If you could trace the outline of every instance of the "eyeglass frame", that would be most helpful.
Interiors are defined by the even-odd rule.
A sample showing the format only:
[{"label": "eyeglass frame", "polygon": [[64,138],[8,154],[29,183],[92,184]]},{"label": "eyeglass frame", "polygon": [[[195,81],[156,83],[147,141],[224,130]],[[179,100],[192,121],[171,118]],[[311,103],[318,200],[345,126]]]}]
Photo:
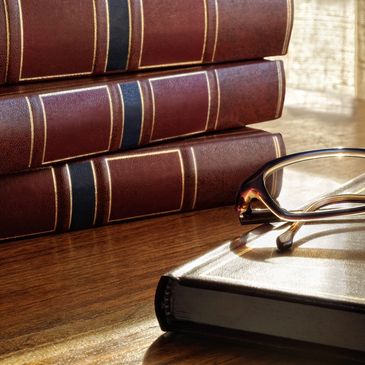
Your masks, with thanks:
[{"label": "eyeglass frame", "polygon": [[[295,222],[289,229],[292,233],[291,239],[283,243],[279,238],[277,244],[279,249],[291,247],[292,243],[292,239],[296,231],[306,222],[321,220],[346,215],[352,215],[365,213],[365,204],[362,206],[332,210],[316,210],[324,206],[342,202],[365,202],[365,195],[349,194],[329,195],[317,200],[314,202],[309,202],[308,206],[301,210],[291,212],[279,206],[268,191],[265,185],[265,180],[267,176],[281,170],[285,167],[298,162],[311,160],[319,158],[327,158],[335,156],[342,157],[352,157],[365,158],[365,149],[359,148],[329,148],[295,153],[277,158],[266,163],[254,174],[242,183],[236,197],[236,209],[239,214],[239,219],[241,224],[267,223],[276,221]],[[256,200],[260,201],[267,209],[254,209],[251,204]]]}]

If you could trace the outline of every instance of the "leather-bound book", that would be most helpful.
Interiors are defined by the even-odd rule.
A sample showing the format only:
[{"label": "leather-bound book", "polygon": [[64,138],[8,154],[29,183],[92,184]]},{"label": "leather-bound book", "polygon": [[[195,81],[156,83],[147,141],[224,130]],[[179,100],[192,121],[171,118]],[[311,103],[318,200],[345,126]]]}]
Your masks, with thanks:
[{"label": "leather-bound book", "polygon": [[161,277],[156,294],[155,308],[162,330],[169,331],[195,332],[206,335],[213,334],[278,347],[324,354],[365,359],[365,272],[364,268],[365,254],[364,244],[365,238],[364,218],[354,218],[337,223],[306,224],[298,231],[292,251],[281,252],[276,249],[276,237],[289,228],[287,224],[264,225],[236,239],[228,240],[206,254]]},{"label": "leather-bound book", "polygon": [[166,143],[153,147],[116,154],[112,154],[59,166],[52,166],[32,171],[4,176],[0,177],[0,239],[4,239],[86,228],[94,226],[169,213],[233,204],[239,184],[264,163],[284,153],[284,145],[280,135],[247,128],[242,130],[170,143]]},{"label": "leather-bound book", "polygon": [[281,61],[261,61],[227,64],[216,66],[205,66],[160,72],[109,76],[101,78],[94,78],[12,86],[8,86],[0,91],[0,174],[15,172],[33,167],[40,167],[62,161],[114,151],[129,149],[174,138],[230,128],[241,127],[245,125],[277,118],[281,115],[285,91],[284,71]]},{"label": "leather-bound book", "polygon": [[293,15],[293,7],[292,0],[157,0],[64,0],[60,1],[48,0],[1,0],[0,5],[0,84],[18,82],[82,76],[124,71],[219,62],[251,59],[286,54],[292,27]]}]

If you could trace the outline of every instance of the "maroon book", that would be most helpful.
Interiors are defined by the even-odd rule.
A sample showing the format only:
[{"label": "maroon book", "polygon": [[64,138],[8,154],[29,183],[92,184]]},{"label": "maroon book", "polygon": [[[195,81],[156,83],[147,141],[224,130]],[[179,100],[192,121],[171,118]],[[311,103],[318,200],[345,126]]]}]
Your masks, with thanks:
[{"label": "maroon book", "polygon": [[293,7],[292,0],[113,0],[85,0],[81,1],[69,0],[56,1],[52,0],[2,0],[0,4],[0,84],[68,77],[75,77],[107,73],[182,65],[251,59],[286,54],[292,27],[293,15]]},{"label": "maroon book", "polygon": [[0,89],[0,174],[15,172],[33,167],[39,167],[62,161],[114,151],[129,149],[178,137],[231,128],[241,127],[245,125],[277,118],[281,115],[285,91],[285,81],[282,61],[262,61],[228,64],[216,66],[205,66],[160,72],[109,76],[102,78],[94,78],[12,86]]},{"label": "maroon book", "polygon": [[0,178],[0,239],[5,239],[85,228],[133,219],[163,214],[215,207],[234,203],[236,191],[243,180],[253,173],[264,163],[283,154],[285,150],[281,135],[248,128],[239,131],[200,137],[172,143],[166,143],[153,147],[90,159],[59,166],[52,166],[17,174],[5,175]]}]

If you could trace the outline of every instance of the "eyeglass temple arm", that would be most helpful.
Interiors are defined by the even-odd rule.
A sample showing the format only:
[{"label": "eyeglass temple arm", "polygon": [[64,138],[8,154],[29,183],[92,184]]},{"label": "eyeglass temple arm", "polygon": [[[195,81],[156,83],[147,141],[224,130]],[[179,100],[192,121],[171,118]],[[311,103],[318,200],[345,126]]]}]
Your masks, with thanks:
[{"label": "eyeglass temple arm", "polygon": [[[339,203],[354,203],[365,202],[365,195],[345,194],[341,195],[334,195],[323,197],[323,198],[311,203],[305,207],[302,211],[305,212],[311,212],[326,206]],[[291,224],[287,230],[277,237],[277,241],[276,243],[279,250],[284,250],[289,248],[292,246],[294,237],[298,231],[307,221],[298,221]]]}]

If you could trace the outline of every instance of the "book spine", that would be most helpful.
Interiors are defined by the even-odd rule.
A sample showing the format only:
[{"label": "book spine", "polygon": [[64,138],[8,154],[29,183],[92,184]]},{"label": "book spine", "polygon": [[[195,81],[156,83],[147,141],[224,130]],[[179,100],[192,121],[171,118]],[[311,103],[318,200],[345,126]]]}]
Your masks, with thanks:
[{"label": "book spine", "polygon": [[39,0],[0,0],[0,55],[4,55],[0,60],[0,83],[11,83],[55,78],[84,76],[97,74],[182,65],[208,63],[259,58],[285,54],[287,50],[293,21],[293,0],[258,0],[254,1],[198,0],[171,0],[167,1],[153,0],[93,0],[83,1],[65,0],[61,1]]},{"label": "book spine", "polygon": [[257,122],[275,119],[281,116],[285,91],[285,79],[282,61],[258,61],[231,66],[202,68],[203,71],[176,72],[168,75],[160,74],[150,77],[135,78],[78,88],[73,87],[57,90],[6,96],[0,99],[0,155],[5,157],[0,160],[0,174],[10,173],[82,157],[114,151],[130,149],[156,142],[178,137],[193,135],[210,131],[239,127]]},{"label": "book spine", "polygon": [[133,219],[233,204],[236,192],[241,182],[265,162],[282,154],[285,149],[280,135],[254,131],[249,129],[242,132],[228,133],[181,143],[174,143],[152,148],[89,159],[56,167],[52,166],[28,172],[4,176],[0,178],[0,239],[5,239],[85,228]]}]

